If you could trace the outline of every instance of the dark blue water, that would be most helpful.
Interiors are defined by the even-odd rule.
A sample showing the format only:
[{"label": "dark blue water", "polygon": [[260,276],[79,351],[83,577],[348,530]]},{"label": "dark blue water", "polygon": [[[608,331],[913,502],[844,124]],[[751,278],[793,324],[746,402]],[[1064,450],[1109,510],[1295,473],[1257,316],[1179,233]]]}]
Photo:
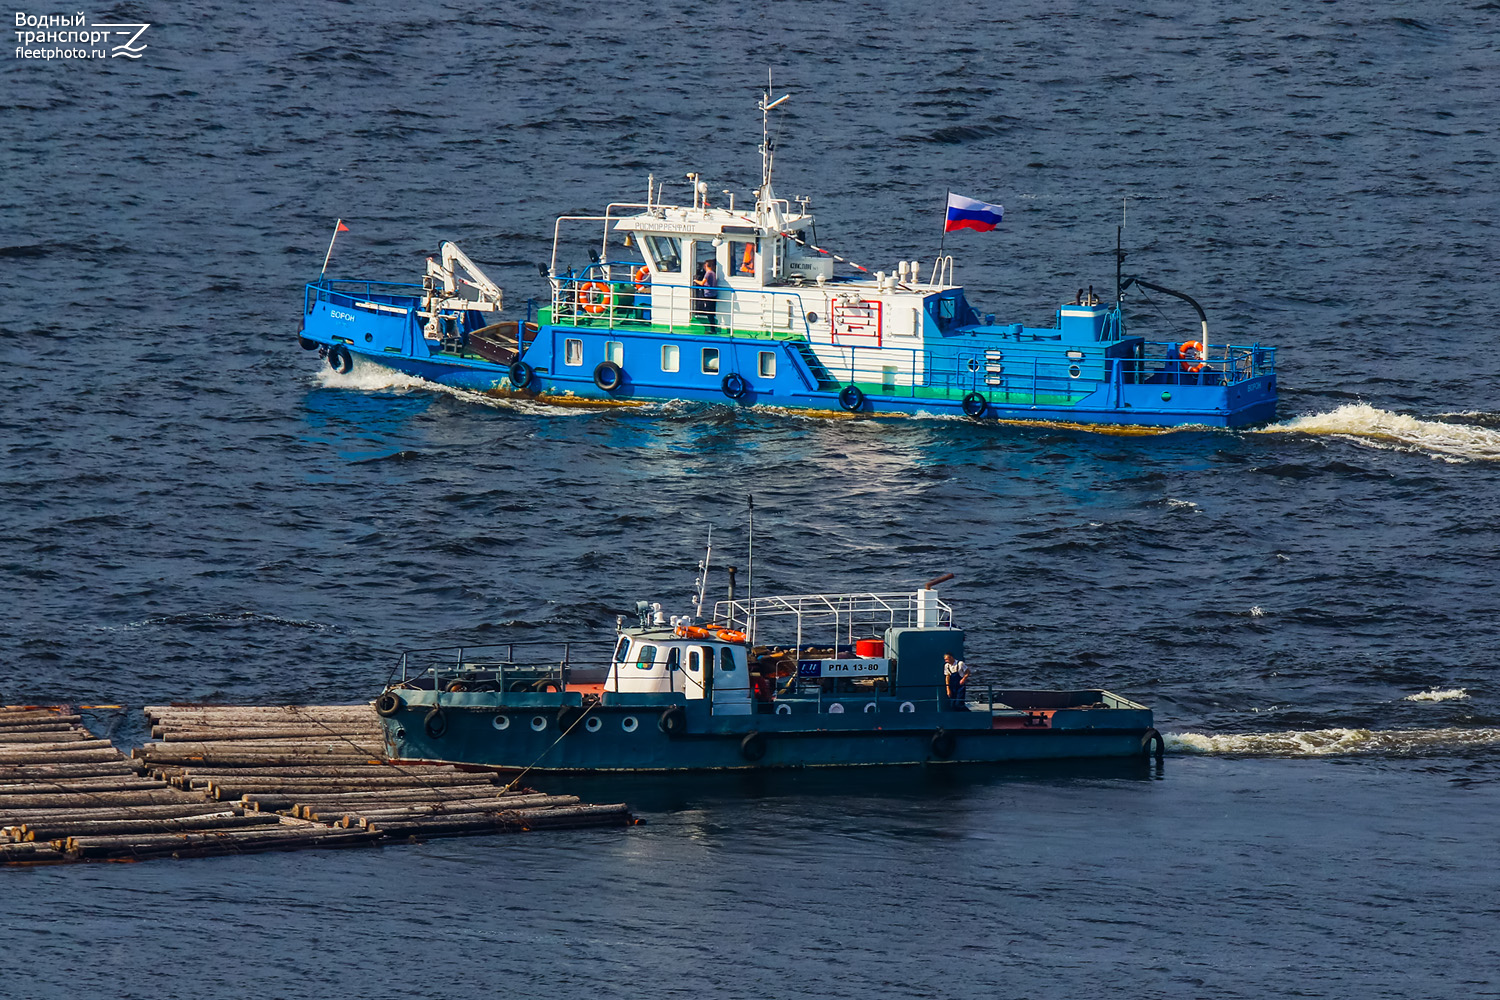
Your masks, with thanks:
[{"label": "dark blue water", "polygon": [[[1497,884],[1500,412],[1493,347],[1500,84],[1494,4],[1207,8],[1184,4],[1058,12],[1044,6],[806,4],[794,6],[266,4],[110,7],[92,19],[153,22],[141,61],[34,64],[0,56],[0,589],[0,696],[9,701],[127,705],[91,717],[124,745],[142,739],[141,704],[191,698],[259,703],[368,698],[402,646],[610,632],[616,614],[643,598],[683,606],[706,530],[742,566],[746,497],[755,496],[757,590],[905,589],[943,571],[981,682],[1103,687],[1152,704],[1173,751],[1162,767],[570,784],[596,800],[629,800],[649,822],[631,831],[454,841],[374,851],[10,872],[3,927],[14,944],[0,981],[3,996],[476,995],[1462,997],[1500,994]],[[670,180],[693,170],[744,198],[759,176],[757,98],[768,64],[791,99],[779,124],[778,192],[813,195],[821,244],[874,269],[935,253],[945,189],[1006,204],[1004,228],[947,240],[980,308],[1037,324],[1081,285],[1110,289],[1121,198],[1127,198],[1127,270],[1198,296],[1218,336],[1281,346],[1281,420],[1261,431],[1127,436],[940,420],[833,422],[708,406],[583,414],[488,402],[369,372],[334,377],[294,343],[302,282],[316,275],[335,216],[348,220],[331,271],[410,280],[446,237],[492,268],[513,305],[543,291],[529,262],[549,256],[552,218],[640,197],[648,171]],[[1136,301],[1133,330],[1166,340],[1193,317]]]}]

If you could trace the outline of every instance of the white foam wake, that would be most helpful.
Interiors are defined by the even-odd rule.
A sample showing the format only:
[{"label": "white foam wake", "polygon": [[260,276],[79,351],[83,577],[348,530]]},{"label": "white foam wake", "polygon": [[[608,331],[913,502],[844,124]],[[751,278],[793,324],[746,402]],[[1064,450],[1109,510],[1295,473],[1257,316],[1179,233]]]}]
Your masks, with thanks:
[{"label": "white foam wake", "polygon": [[1221,754],[1286,757],[1373,754],[1411,754],[1500,744],[1500,728],[1445,728],[1401,730],[1334,729],[1312,731],[1215,735],[1195,733],[1165,734],[1164,739],[1166,751],[1184,754]]},{"label": "white foam wake", "polygon": [[1382,410],[1367,404],[1360,403],[1341,406],[1327,413],[1309,415],[1260,429],[1255,433],[1274,433],[1336,436],[1369,447],[1424,453],[1448,461],[1500,461],[1500,431],[1472,424],[1426,420]]},{"label": "white foam wake", "polygon": [[1414,702],[1441,702],[1453,700],[1463,700],[1468,698],[1468,691],[1462,688],[1448,689],[1434,689],[1429,690],[1405,696],[1404,700]]}]

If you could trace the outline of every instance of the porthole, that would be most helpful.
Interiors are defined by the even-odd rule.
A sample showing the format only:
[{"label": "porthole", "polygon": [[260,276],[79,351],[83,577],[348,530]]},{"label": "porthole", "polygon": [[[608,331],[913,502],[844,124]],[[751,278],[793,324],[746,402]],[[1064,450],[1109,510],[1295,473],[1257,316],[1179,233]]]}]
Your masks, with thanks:
[{"label": "porthole", "polygon": [[623,730],[628,733],[636,731],[639,724],[637,719],[632,716],[627,716],[622,720],[621,725]]},{"label": "porthole", "polygon": [[1068,369],[1070,377],[1074,379],[1080,378],[1081,370],[1078,365],[1072,365]]},{"label": "porthole", "polygon": [[596,716],[591,716],[585,723],[585,727],[588,732],[598,732],[602,726],[602,721]]},{"label": "porthole", "polygon": [[373,342],[373,333],[366,333],[364,336],[365,342],[369,343]]},{"label": "porthole", "polygon": [[806,314],[807,322],[811,324],[816,324],[819,318],[817,313],[811,311]]},{"label": "porthole", "polygon": [[399,742],[404,741],[406,737],[406,731],[402,728],[396,728],[394,735],[395,740]]},{"label": "porthole", "polygon": [[1164,391],[1159,395],[1163,402],[1168,402],[1172,399],[1172,395],[1170,391]]},{"label": "porthole", "polygon": [[828,709],[828,714],[844,714],[845,710],[843,704],[839,703],[833,703]]},{"label": "porthole", "polygon": [[509,716],[503,715],[496,715],[492,720],[492,725],[494,729],[502,731],[508,729],[510,722]]},{"label": "porthole", "polygon": [[977,372],[980,367],[979,360],[971,358],[967,363],[969,372]]},{"label": "porthole", "polygon": [[533,717],[530,724],[533,731],[539,732],[545,730],[547,724],[547,720],[545,716],[538,715]]}]

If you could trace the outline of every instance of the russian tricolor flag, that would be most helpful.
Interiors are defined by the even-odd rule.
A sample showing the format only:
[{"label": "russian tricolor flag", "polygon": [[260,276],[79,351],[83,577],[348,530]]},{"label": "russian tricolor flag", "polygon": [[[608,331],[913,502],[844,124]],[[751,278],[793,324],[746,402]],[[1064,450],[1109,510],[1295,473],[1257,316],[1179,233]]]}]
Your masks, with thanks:
[{"label": "russian tricolor flag", "polygon": [[989,204],[951,193],[948,194],[945,232],[968,228],[983,232],[992,231],[1003,219],[1003,206]]}]

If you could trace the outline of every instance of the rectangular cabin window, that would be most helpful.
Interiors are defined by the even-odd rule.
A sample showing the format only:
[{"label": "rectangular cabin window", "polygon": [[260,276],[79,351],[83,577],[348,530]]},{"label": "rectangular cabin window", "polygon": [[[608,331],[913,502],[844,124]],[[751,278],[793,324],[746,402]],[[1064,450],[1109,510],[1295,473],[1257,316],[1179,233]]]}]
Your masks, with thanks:
[{"label": "rectangular cabin window", "polygon": [[606,341],[605,348],[605,354],[606,360],[619,366],[623,367],[624,363],[623,358],[623,342]]},{"label": "rectangular cabin window", "polygon": [[720,658],[720,669],[724,672],[732,672],[735,668],[735,663],[733,655],[733,650],[730,646],[721,647]]},{"label": "rectangular cabin window", "polygon": [[672,344],[662,345],[661,354],[661,371],[666,372],[677,372],[679,368],[679,346]]},{"label": "rectangular cabin window", "polygon": [[682,267],[681,258],[681,243],[679,238],[649,235],[644,240],[645,247],[657,271],[662,272],[679,273]]},{"label": "rectangular cabin window", "polygon": [[654,666],[657,650],[655,646],[645,645],[638,647],[636,667],[645,670],[651,670]]},{"label": "rectangular cabin window", "polygon": [[688,658],[688,671],[694,673],[700,673],[701,657],[699,651],[695,649],[689,651]]},{"label": "rectangular cabin window", "polygon": [[583,347],[581,339],[570,339],[565,339],[565,351],[564,364],[570,366],[581,366],[583,362]]},{"label": "rectangular cabin window", "polygon": [[680,668],[680,650],[674,647],[669,650],[666,667],[669,672],[678,671]]},{"label": "rectangular cabin window", "polygon": [[752,241],[730,241],[730,275],[741,277],[751,277],[755,274],[756,254],[756,244]]},{"label": "rectangular cabin window", "polygon": [[776,374],[776,357],[774,352],[767,351],[763,351],[758,353],[758,373],[761,378],[774,378]]},{"label": "rectangular cabin window", "polygon": [[897,373],[897,366],[882,366],[882,387],[883,391],[890,392],[895,389]]},{"label": "rectangular cabin window", "polygon": [[719,370],[719,350],[715,348],[703,348],[701,352],[701,371],[705,374],[718,374]]},{"label": "rectangular cabin window", "polygon": [[614,656],[614,662],[624,662],[629,643],[630,641],[628,637],[622,636],[617,646]]}]

